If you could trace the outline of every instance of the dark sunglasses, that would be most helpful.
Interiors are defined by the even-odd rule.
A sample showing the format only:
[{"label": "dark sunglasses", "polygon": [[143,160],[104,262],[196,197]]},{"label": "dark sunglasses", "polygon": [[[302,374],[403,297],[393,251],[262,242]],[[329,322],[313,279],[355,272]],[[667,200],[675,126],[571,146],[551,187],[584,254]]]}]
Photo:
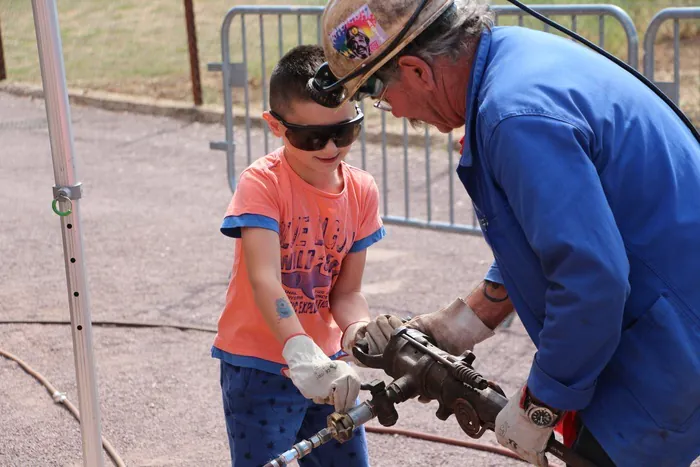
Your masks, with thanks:
[{"label": "dark sunglasses", "polygon": [[282,124],[286,129],[285,135],[291,144],[298,149],[305,151],[318,151],[324,148],[328,144],[329,140],[333,140],[334,144],[339,148],[350,146],[356,140],[360,133],[364,116],[357,107],[357,116],[350,120],[332,125],[300,125],[287,122],[274,112],[270,110],[270,114]]}]

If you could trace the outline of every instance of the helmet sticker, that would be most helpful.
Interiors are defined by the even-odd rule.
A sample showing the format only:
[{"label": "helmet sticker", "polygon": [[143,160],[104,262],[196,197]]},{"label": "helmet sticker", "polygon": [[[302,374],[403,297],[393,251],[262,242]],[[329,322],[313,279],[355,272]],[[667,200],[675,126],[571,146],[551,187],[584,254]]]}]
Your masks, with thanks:
[{"label": "helmet sticker", "polygon": [[347,58],[356,59],[368,59],[387,39],[387,35],[378,23],[374,15],[366,3],[330,33],[330,38],[334,48],[336,50]]}]

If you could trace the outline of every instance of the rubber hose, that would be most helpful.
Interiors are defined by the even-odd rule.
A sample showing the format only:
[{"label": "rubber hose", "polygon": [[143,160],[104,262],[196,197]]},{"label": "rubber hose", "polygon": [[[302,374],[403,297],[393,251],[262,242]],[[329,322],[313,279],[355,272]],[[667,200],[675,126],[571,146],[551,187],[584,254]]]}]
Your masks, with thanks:
[{"label": "rubber hose", "polygon": [[[186,330],[212,333],[216,333],[217,329],[211,327],[174,323],[151,323],[129,322],[117,321],[95,320],[90,323],[95,326],[108,326],[134,328],[171,328],[185,331]],[[40,320],[0,320],[0,325],[7,324],[30,324],[53,325],[71,325],[72,323],[66,320],[51,320],[44,319]]]},{"label": "rubber hose", "polygon": [[524,462],[526,462],[510,450],[500,447],[451,438],[425,433],[407,430],[383,427],[375,427],[365,426],[365,430],[370,433],[393,435],[398,435],[417,439],[462,447],[475,450],[488,452],[508,457]]},{"label": "rubber hose", "polygon": [[[59,392],[45,377],[33,369],[18,357],[10,353],[0,349],[0,355],[15,362],[27,373],[32,376],[45,387],[56,403],[62,404],[73,415],[76,420],[80,423],[79,413],[76,407],[66,398],[64,394]],[[104,448],[114,463],[118,467],[126,467],[126,465],[110,442],[102,436],[102,443]]]},{"label": "rubber hose", "polygon": [[[375,427],[365,426],[366,431],[370,433],[396,435],[461,447],[500,455],[524,462],[523,460],[510,450],[495,446],[450,438],[415,431],[383,427]],[[107,326],[137,328],[171,328],[181,330],[188,330],[211,333],[218,332],[215,328],[174,323],[146,323],[115,321],[92,321],[91,324],[95,326]],[[71,321],[61,320],[1,320],[0,324],[32,324],[55,325],[71,325]],[[54,388],[39,375],[26,367],[15,357],[7,357],[18,362],[25,370],[44,384],[47,388]],[[103,437],[103,443],[108,451],[108,443]],[[0,354],[5,356],[10,355],[0,349]],[[79,419],[76,410],[73,414],[78,421]],[[115,460],[118,467],[122,467],[124,463],[120,464]],[[53,397],[55,390],[49,389]],[[71,404],[66,399],[64,403]]]}]

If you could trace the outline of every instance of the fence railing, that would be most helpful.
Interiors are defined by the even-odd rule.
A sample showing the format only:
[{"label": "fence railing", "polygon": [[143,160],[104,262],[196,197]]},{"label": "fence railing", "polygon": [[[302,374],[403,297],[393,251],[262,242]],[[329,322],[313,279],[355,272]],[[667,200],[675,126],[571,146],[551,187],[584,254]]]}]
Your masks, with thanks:
[{"label": "fence railing", "polygon": [[[627,40],[627,63],[637,70],[638,62],[639,38],[633,20],[623,9],[615,5],[600,4],[586,4],[584,5],[530,5],[531,8],[545,16],[571,16],[571,25],[570,29],[574,32],[578,32],[578,16],[597,17],[598,21],[598,34],[597,45],[605,49],[605,17],[613,17],[624,30]],[[498,25],[498,18],[502,16],[518,16],[518,26],[524,26],[524,18],[529,16],[516,6],[511,5],[503,6],[493,6]],[[550,31],[549,25],[544,24],[542,29],[546,32]]]},{"label": "fence railing", "polygon": [[[644,52],[643,71],[645,76],[678,105],[680,104],[680,21],[690,19],[700,19],[700,7],[685,7],[681,8],[669,8],[659,11],[651,20],[644,37]],[[663,23],[669,20],[673,20],[673,81],[659,81],[655,80],[655,44],[658,32]]]},{"label": "fence railing", "polygon": [[[267,73],[274,60],[270,56],[280,57],[293,46],[303,43],[320,43],[322,6],[238,6],[230,9],[224,18],[221,29],[221,46],[222,62],[209,64],[209,70],[222,72],[224,103],[225,140],[210,142],[210,149],[226,152],[228,184],[235,191],[238,174],[237,168],[250,164],[254,159],[270,152],[270,135],[266,126],[258,116],[251,116],[252,107],[259,114],[268,106]],[[350,162],[371,172],[376,178],[382,193],[382,216],[385,222],[424,228],[476,234],[481,234],[469,200],[463,189],[455,189],[455,147],[453,135],[438,135],[425,128],[422,135],[409,133],[407,120],[387,120],[385,113],[369,112],[360,138],[350,155]],[[639,37],[629,14],[615,5],[591,5],[531,5],[533,9],[546,16],[567,16],[571,18],[570,28],[576,32],[580,21],[591,22],[590,18],[598,20],[597,45],[606,47],[606,20],[610,19],[621,27],[626,40],[627,63],[638,68]],[[529,15],[514,6],[493,6],[497,25],[503,17],[516,17],[518,25],[524,25]],[[235,40],[237,60],[232,60],[231,35],[235,24],[241,37]],[[245,144],[245,155],[237,154],[237,144]],[[248,47],[253,42],[260,47],[253,52]],[[664,13],[657,21],[671,17],[671,13]],[[241,125],[242,135],[235,133],[236,125]],[[403,157],[388,157],[397,151]],[[543,30],[548,31],[548,26],[537,22]],[[250,28],[257,28],[256,32],[250,35]],[[249,85],[254,78],[258,86]],[[684,12],[691,9],[672,9]]]}]

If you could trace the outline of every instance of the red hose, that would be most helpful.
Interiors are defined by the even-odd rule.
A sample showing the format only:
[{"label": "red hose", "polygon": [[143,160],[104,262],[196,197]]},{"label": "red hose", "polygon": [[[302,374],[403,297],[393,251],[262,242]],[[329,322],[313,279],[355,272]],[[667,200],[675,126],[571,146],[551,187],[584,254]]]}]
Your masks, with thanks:
[{"label": "red hose", "polygon": [[488,452],[508,457],[524,462],[521,458],[511,451],[500,447],[451,438],[425,433],[408,430],[397,429],[384,427],[374,427],[366,426],[365,430],[370,433],[386,434],[391,435],[399,435],[407,437],[461,447]]},{"label": "red hose", "polygon": [[[435,435],[426,433],[407,430],[383,427],[375,427],[365,426],[366,431],[370,433],[393,435],[398,435],[433,442],[456,446],[496,454],[525,462],[513,452],[505,448]],[[190,330],[215,333],[216,329],[206,327],[175,323],[143,323],[112,321],[93,321],[91,325],[102,326],[155,328],[168,327],[183,330]],[[1,320],[0,324],[29,324],[62,325],[71,324],[70,321],[58,320]],[[29,373],[49,388],[49,393],[56,392],[41,376],[34,372],[23,362],[10,354],[0,351],[1,355],[16,361]],[[104,438],[103,443],[110,454],[113,449]],[[77,410],[72,414],[77,418]],[[66,401],[69,409],[72,404]]]},{"label": "red hose", "polygon": [[[0,349],[0,356],[4,357],[16,363],[28,374],[34,378],[45,387],[56,403],[61,404],[69,411],[78,422],[80,422],[79,412],[77,408],[61,393],[41,374],[32,368],[25,362],[18,357],[10,353]],[[103,447],[106,451],[117,467],[126,467],[126,465],[111,443],[103,436],[102,441]]]}]

